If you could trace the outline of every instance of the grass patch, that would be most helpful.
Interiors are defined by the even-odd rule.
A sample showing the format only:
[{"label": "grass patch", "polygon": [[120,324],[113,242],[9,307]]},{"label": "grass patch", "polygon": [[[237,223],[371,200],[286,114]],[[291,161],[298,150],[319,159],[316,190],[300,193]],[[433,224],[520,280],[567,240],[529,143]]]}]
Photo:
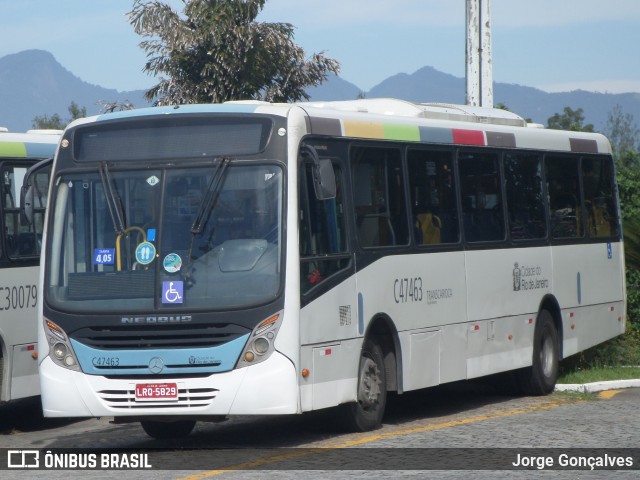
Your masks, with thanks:
[{"label": "grass patch", "polygon": [[579,384],[596,382],[601,381],[622,380],[629,379],[640,379],[640,367],[629,367],[619,366],[617,367],[597,367],[575,370],[562,373],[558,379],[557,383],[562,384]]},{"label": "grass patch", "polygon": [[640,328],[629,328],[626,333],[597,346],[572,356],[561,362],[559,376],[557,383],[562,384],[581,384],[602,381],[640,379]]}]

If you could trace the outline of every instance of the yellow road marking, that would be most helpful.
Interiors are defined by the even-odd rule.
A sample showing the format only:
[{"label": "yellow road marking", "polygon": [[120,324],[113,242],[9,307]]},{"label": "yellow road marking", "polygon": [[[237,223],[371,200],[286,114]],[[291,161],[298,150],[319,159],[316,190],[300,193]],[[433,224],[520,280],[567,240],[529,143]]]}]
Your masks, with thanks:
[{"label": "yellow road marking", "polygon": [[293,452],[289,449],[287,453],[271,456],[240,464],[230,466],[225,468],[203,472],[183,477],[177,480],[200,480],[243,469],[253,469],[264,465],[308,456],[330,450],[357,446],[380,440],[442,429],[510,416],[553,409],[568,402],[551,402],[546,404],[521,408],[456,420],[421,426],[396,430],[391,432],[376,434],[353,440],[324,446],[308,448],[301,448],[297,451]]},{"label": "yellow road marking", "polygon": [[602,391],[598,393],[598,398],[607,400],[612,398],[623,391],[622,389],[618,389],[616,390],[610,390]]}]

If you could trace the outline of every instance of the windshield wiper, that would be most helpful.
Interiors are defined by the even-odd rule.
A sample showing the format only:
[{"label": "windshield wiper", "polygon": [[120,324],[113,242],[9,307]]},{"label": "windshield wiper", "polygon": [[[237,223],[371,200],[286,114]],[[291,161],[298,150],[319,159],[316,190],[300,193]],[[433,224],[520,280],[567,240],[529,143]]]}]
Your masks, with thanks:
[{"label": "windshield wiper", "polygon": [[106,162],[101,162],[98,167],[106,201],[116,234],[119,236],[126,234],[126,226],[120,198],[116,190],[114,189],[111,176]]},{"label": "windshield wiper", "polygon": [[203,198],[191,228],[191,232],[193,236],[201,234],[208,220],[211,211],[215,205],[219,196],[226,170],[230,162],[230,158],[226,157],[222,158],[215,171]]}]

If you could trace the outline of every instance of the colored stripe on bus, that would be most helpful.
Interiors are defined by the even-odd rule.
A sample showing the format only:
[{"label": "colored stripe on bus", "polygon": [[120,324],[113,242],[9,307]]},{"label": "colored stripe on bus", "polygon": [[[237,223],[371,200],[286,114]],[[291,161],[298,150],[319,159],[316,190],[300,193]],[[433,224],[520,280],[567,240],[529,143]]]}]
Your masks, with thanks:
[{"label": "colored stripe on bus", "polygon": [[516,141],[514,133],[507,133],[486,131],[487,145],[497,147],[516,148]]},{"label": "colored stripe on bus", "polygon": [[421,138],[420,132],[418,126],[395,124],[384,124],[384,138],[389,140],[408,141],[412,141],[419,142]]},{"label": "colored stripe on bus", "polygon": [[55,153],[57,147],[57,143],[26,143],[26,156],[34,158],[39,157],[52,157]]},{"label": "colored stripe on bus", "polygon": [[344,120],[343,123],[344,134],[345,136],[361,138],[384,139],[384,126],[380,123],[355,121],[349,120]]},{"label": "colored stripe on bus", "polygon": [[23,142],[0,142],[0,157],[16,157],[25,158],[27,155],[27,148]]},{"label": "colored stripe on bus", "polygon": [[479,130],[452,129],[453,137],[453,143],[457,144],[470,145],[477,145],[482,146],[486,145],[485,136],[484,132]]},{"label": "colored stripe on bus", "polygon": [[453,134],[452,130],[448,128],[434,127],[420,127],[420,141],[425,142],[453,144]]},{"label": "colored stripe on bus", "polygon": [[596,141],[594,140],[571,138],[569,139],[571,152],[592,153],[598,153],[598,146]]}]

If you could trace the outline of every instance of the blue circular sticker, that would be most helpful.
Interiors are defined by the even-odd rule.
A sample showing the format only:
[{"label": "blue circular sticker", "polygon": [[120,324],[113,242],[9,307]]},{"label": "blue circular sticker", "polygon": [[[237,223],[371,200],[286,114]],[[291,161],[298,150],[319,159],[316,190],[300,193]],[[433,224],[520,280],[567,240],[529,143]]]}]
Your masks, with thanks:
[{"label": "blue circular sticker", "polygon": [[156,252],[155,246],[151,243],[146,241],[141,243],[136,247],[135,254],[136,260],[139,264],[144,265],[150,264],[155,258]]},{"label": "blue circular sticker", "polygon": [[178,254],[174,253],[170,253],[166,255],[163,261],[163,266],[165,270],[169,273],[173,273],[177,272],[181,269],[182,263],[182,259]]}]

